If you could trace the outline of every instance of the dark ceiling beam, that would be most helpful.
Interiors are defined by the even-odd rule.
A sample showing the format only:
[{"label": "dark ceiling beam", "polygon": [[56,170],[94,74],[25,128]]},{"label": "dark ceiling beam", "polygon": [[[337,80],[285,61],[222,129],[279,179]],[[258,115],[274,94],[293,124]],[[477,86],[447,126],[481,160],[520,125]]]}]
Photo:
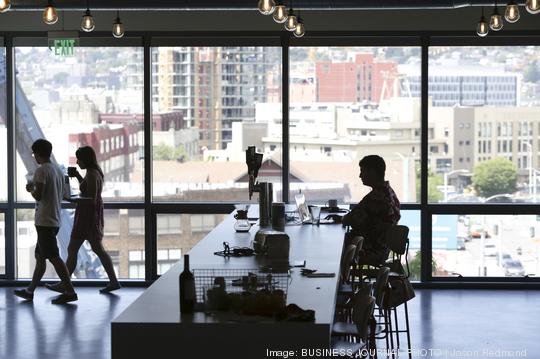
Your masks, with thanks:
[{"label": "dark ceiling beam", "polygon": [[[308,10],[394,10],[417,9],[439,9],[444,10],[468,7],[494,6],[495,1],[477,0],[294,0],[293,4],[295,9]],[[256,10],[258,0],[152,0],[148,1],[138,0],[89,0],[90,10],[105,11],[119,10],[126,11],[190,11],[213,10],[217,11],[232,10]],[[47,0],[12,0],[11,11],[41,11],[47,4]],[[86,10],[86,0],[53,0],[53,4],[58,10]],[[525,5],[526,0],[516,0],[517,5]],[[496,1],[501,6],[505,6],[507,0]],[[290,0],[283,1],[288,6],[292,4]]]}]

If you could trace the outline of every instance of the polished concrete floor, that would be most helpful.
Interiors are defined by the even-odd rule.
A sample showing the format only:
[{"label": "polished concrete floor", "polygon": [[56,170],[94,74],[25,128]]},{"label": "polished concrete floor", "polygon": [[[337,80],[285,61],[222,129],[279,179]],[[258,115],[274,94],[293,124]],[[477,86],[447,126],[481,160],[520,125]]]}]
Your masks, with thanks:
[{"label": "polished concrete floor", "polygon": [[[472,358],[523,357],[540,358],[540,291],[434,290],[417,290],[417,297],[409,303],[414,358]],[[78,288],[79,302],[58,307],[49,303],[55,294],[43,288],[38,289],[33,302],[24,302],[12,295],[13,288],[0,288],[0,358],[12,359],[25,358],[54,359],[90,359],[110,358],[110,321],[142,293],[143,288],[124,288],[115,294],[103,295],[98,293],[98,288]]]},{"label": "polished concrete floor", "polygon": [[25,302],[12,294],[14,288],[0,288],[0,359],[6,359],[91,359],[111,358],[110,339],[110,322],[143,292],[145,288],[123,288],[114,294],[99,294],[98,288],[77,288],[79,300],[66,305],[54,305],[49,302],[56,294],[44,288],[37,288],[33,302]]}]

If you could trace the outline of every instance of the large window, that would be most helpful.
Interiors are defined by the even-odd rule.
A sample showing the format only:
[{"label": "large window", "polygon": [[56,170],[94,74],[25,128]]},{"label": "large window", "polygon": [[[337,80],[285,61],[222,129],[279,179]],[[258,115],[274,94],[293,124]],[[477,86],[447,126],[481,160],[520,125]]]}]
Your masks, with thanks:
[{"label": "large window", "polygon": [[256,146],[259,151],[265,151],[264,163],[259,174],[259,180],[274,183],[275,198],[281,198],[281,151],[275,151],[266,145],[270,142],[281,141],[281,126],[275,127],[276,121],[281,121],[281,49],[277,47],[249,47],[158,47],[152,49],[153,193],[154,199],[160,201],[244,202],[248,200],[247,167],[245,161],[245,151],[248,146]]},{"label": "large window", "polygon": [[[429,201],[436,202],[520,203],[525,202],[538,203],[539,195],[538,190],[540,178],[540,64],[540,47],[529,46],[497,47],[431,47],[429,51],[429,117],[434,128],[430,128],[429,159],[430,166],[429,179]],[[419,82],[417,77],[412,81]]]},{"label": "large window", "polygon": [[[420,47],[295,47],[290,50],[289,108],[290,128],[290,186],[291,198],[301,189],[309,201],[323,201],[329,198],[337,198],[340,203],[357,202],[371,189],[362,185],[359,176],[358,162],[364,156],[374,154],[383,155],[387,164],[387,178],[402,202],[417,202],[417,183],[415,163],[420,160],[420,94],[414,91],[407,77],[409,71],[420,72]],[[281,150],[279,142],[265,143],[265,150]],[[265,112],[268,117],[280,119],[279,115],[269,107]]]},{"label": "large window", "polygon": [[[69,57],[58,56],[46,47],[17,47],[15,52],[16,72],[16,94],[17,192],[17,201],[33,201],[25,189],[27,178],[31,178],[36,167],[30,148],[32,142],[41,137],[48,139],[53,145],[54,160],[63,167],[76,165],[75,151],[82,146],[91,146],[95,150],[99,164],[105,175],[103,197],[107,200],[141,200],[144,194],[143,179],[143,138],[142,133],[143,125],[142,48],[132,47],[82,47],[76,49],[75,56]],[[73,189],[78,190],[76,181],[72,181]]]},{"label": "large window", "polygon": [[[54,161],[64,168],[76,165],[75,150],[81,146],[92,145],[105,175],[105,225],[103,242],[120,279],[151,279],[145,273],[163,274],[220,222],[237,202],[257,202],[258,194],[249,199],[245,149],[252,145],[265,156],[257,180],[274,184],[273,200],[290,199],[301,190],[308,202],[322,204],[333,198],[340,203],[357,203],[371,190],[359,180],[358,160],[369,154],[380,154],[387,162],[386,177],[403,204],[400,224],[409,226],[409,263],[413,280],[423,277],[434,281],[475,280],[519,281],[539,274],[540,254],[535,204],[540,200],[540,46],[475,46],[477,39],[429,38],[433,46],[421,46],[420,36],[381,39],[386,46],[375,46],[378,39],[348,38],[339,46],[325,46],[327,39],[296,42],[283,53],[279,37],[233,39],[229,47],[226,38],[152,38],[146,50],[138,39],[107,40],[83,37],[73,56],[58,56],[42,39],[15,37],[13,48],[0,48],[0,167],[6,172],[0,179],[0,276],[24,280],[32,275],[36,237],[30,196],[24,189],[37,167],[29,146],[41,136],[52,141]],[[74,278],[103,280],[107,275],[87,242],[79,252]],[[65,260],[75,211],[65,204],[58,239],[61,256]],[[151,158],[145,158],[144,138],[152,139]],[[12,93],[7,93],[7,76],[14,75]],[[13,68],[7,68],[6,63],[6,54],[13,54]],[[14,98],[13,113],[6,110],[9,98]],[[71,179],[72,192],[79,192],[77,180]],[[492,44],[505,45],[506,39],[492,39]],[[13,158],[8,157],[9,144],[15,145]],[[427,175],[427,189],[421,186],[422,175]],[[288,84],[288,96],[282,96],[283,83]],[[50,266],[44,277],[56,278]],[[13,178],[14,196],[7,191]],[[289,168],[288,176],[283,177],[283,168]],[[5,238],[5,233],[13,233],[15,238]],[[433,223],[428,229],[420,223]]]}]

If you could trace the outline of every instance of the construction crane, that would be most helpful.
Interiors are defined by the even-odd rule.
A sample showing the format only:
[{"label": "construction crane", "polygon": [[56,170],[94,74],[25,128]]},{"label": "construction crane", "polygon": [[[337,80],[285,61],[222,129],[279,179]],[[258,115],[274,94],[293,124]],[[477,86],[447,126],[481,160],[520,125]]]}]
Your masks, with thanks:
[{"label": "construction crane", "polygon": [[381,71],[382,80],[383,80],[379,102],[380,104],[385,98],[402,97],[412,97],[410,87],[410,83],[406,74],[401,74],[396,71]]}]

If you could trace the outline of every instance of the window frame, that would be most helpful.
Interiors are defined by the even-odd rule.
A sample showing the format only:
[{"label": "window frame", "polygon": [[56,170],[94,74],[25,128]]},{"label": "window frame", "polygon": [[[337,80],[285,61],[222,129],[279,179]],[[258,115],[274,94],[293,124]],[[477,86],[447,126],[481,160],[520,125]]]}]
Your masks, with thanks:
[{"label": "window frame", "polygon": [[[428,56],[430,46],[540,46],[540,31],[510,31],[487,38],[479,38],[467,32],[382,32],[376,36],[367,32],[313,32],[300,39],[292,38],[286,33],[274,31],[248,34],[241,32],[173,32],[169,33],[151,32],[136,32],[122,40],[110,39],[110,33],[96,32],[92,34],[81,34],[82,46],[135,46],[143,46],[144,66],[144,158],[151,158],[151,113],[151,46],[245,46],[251,44],[258,46],[282,46],[282,61],[283,147],[283,200],[288,203],[289,147],[288,139],[289,111],[288,85],[289,81],[289,48],[296,46],[421,46],[421,96],[420,159],[421,177],[420,181],[421,201],[416,204],[404,204],[401,208],[421,210],[421,246],[422,254],[421,285],[440,287],[487,287],[491,288],[539,286],[540,277],[524,279],[506,278],[445,278],[432,278],[430,262],[432,257],[431,240],[431,215],[439,214],[536,214],[539,205],[529,204],[447,204],[427,203],[428,135]],[[144,162],[144,199],[140,202],[123,202],[105,203],[105,209],[139,209],[145,212],[145,281],[137,281],[145,285],[158,278],[157,273],[156,217],[158,213],[226,214],[234,210],[234,203],[153,203],[151,194],[152,178],[152,160]],[[6,82],[7,173],[15,174],[14,89],[14,56],[15,39],[25,38],[25,43],[42,42],[46,39],[46,32],[11,33],[6,32],[3,39],[6,52]],[[14,276],[15,256],[15,210],[33,207],[33,203],[17,202],[13,194],[15,187],[13,176],[8,176],[8,199],[0,204],[0,212],[4,213],[6,244],[6,274],[0,275],[0,279],[18,282]],[[64,208],[74,208],[69,204],[64,204]]]}]

